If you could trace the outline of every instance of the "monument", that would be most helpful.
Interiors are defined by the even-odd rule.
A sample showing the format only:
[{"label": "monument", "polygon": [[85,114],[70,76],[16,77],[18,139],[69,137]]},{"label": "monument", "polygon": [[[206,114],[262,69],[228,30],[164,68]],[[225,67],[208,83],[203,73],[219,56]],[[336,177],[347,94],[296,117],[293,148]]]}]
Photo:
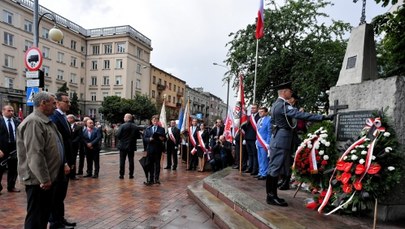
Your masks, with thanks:
[{"label": "monument", "polygon": [[[400,128],[405,126],[405,103],[403,102],[405,98],[405,77],[401,76],[395,76],[387,78],[377,78],[376,55],[373,31],[371,25],[365,23],[365,0],[363,0],[363,4],[362,21],[358,27],[353,29],[345,55],[337,84],[331,88],[329,98],[330,104],[334,104],[331,108],[334,113],[338,113],[336,124],[337,136],[338,141],[343,142],[354,137],[359,135],[360,131],[364,127],[366,118],[371,117],[373,112],[378,110],[387,109],[386,116],[388,116],[391,126],[395,127],[398,141],[403,148],[405,145],[405,128]],[[404,219],[405,215],[405,178],[392,192],[389,199],[378,203],[378,218],[381,220],[395,220]]]}]

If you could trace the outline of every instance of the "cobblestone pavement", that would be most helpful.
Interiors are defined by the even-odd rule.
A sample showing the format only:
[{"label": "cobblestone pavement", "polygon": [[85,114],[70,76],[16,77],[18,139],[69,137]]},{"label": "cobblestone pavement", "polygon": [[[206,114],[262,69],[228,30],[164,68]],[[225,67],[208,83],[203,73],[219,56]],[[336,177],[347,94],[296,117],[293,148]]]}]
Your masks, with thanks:
[{"label": "cobblestone pavement", "polygon": [[[137,152],[135,158],[135,179],[128,179],[128,168],[124,179],[118,179],[119,157],[117,152],[111,152],[101,156],[99,179],[80,177],[79,180],[70,181],[67,199],[65,201],[66,218],[70,221],[78,222],[77,228],[99,229],[112,228],[161,228],[165,229],[186,228],[218,228],[204,211],[187,196],[187,185],[208,176],[211,172],[186,171],[186,165],[180,163],[176,171],[163,169],[165,165],[165,158],[161,172],[161,185],[144,186],[145,175],[138,161],[144,152]],[[0,229],[23,228],[26,204],[26,195],[24,190],[19,193],[9,193],[3,189],[0,196]],[[3,176],[2,185],[6,185],[6,176]],[[18,189],[24,189],[21,185],[17,184]]]}]

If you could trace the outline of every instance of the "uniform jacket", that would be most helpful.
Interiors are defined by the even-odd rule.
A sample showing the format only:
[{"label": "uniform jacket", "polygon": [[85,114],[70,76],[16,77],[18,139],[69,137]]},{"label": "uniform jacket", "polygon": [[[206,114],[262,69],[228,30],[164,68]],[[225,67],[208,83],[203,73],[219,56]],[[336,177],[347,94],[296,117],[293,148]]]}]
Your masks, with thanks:
[{"label": "uniform jacket", "polygon": [[[269,116],[263,116],[261,120],[260,118],[257,124],[258,133],[260,134],[264,141],[269,147],[270,144],[272,131],[271,133],[271,117]],[[256,144],[258,147],[262,147],[262,145],[257,141],[256,140]]]},{"label": "uniform jacket", "polygon": [[133,121],[128,121],[121,125],[120,126],[117,132],[116,136],[119,141],[117,148],[122,151],[132,151],[132,152],[137,150],[137,141],[140,137],[140,133],[138,128]]},{"label": "uniform jacket", "polygon": [[26,185],[38,185],[41,183],[45,183],[49,181],[55,181],[60,170],[63,165],[61,154],[58,149],[57,138],[59,138],[62,142],[62,138],[53,122],[46,116],[42,113],[34,109],[34,112],[27,116],[19,126],[17,132],[17,139],[18,172],[22,183]]},{"label": "uniform jacket", "polygon": [[290,105],[288,102],[281,98],[278,98],[272,107],[272,119],[271,124],[275,127],[273,133],[273,138],[270,144],[271,148],[280,148],[290,150],[291,148],[293,136],[292,127],[288,126],[293,124],[292,118],[313,121],[318,121],[322,120],[323,116],[321,115],[302,112]]}]

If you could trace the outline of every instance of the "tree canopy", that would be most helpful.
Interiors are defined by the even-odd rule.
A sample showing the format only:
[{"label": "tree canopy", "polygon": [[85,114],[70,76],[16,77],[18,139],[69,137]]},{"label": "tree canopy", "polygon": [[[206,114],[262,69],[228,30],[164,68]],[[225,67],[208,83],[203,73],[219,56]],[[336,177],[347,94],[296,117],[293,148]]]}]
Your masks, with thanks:
[{"label": "tree canopy", "polygon": [[[291,80],[294,88],[302,99],[301,105],[312,111],[316,111],[323,107],[328,108],[328,97],[326,91],[336,84],[344,55],[347,41],[342,37],[350,28],[349,24],[338,21],[332,21],[329,25],[319,22],[329,16],[320,11],[332,3],[321,0],[315,1],[307,0],[286,0],[286,4],[278,9],[273,3],[269,4],[265,11],[265,36],[259,40],[256,86],[256,101],[261,101],[263,105],[270,105],[276,98],[276,91],[270,87]],[[230,75],[236,72],[243,72],[245,76],[244,82],[246,99],[252,102],[253,96],[256,44],[254,33],[256,26],[252,24],[230,35],[234,39],[227,44],[229,51],[225,63],[231,67]],[[238,83],[236,78],[234,85]]]}]

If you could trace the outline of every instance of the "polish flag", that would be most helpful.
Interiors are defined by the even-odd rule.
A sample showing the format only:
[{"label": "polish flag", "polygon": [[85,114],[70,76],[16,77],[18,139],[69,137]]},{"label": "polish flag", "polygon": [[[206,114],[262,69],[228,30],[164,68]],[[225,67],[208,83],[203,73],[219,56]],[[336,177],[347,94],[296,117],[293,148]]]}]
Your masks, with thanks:
[{"label": "polish flag", "polygon": [[19,108],[18,116],[21,122],[22,121],[23,121],[24,118],[22,108]]},{"label": "polish flag", "polygon": [[260,1],[259,6],[257,21],[256,26],[256,35],[255,33],[256,39],[261,39],[264,35],[264,6],[263,0],[258,0]]}]

